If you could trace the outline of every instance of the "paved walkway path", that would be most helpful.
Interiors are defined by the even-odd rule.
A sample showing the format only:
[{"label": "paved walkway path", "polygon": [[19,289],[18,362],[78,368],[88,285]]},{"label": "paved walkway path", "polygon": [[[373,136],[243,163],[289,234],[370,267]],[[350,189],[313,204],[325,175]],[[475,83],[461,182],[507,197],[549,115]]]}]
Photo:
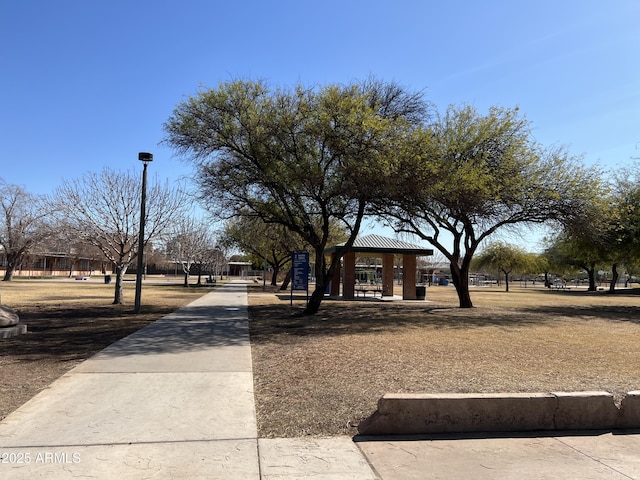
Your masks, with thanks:
[{"label": "paved walkway path", "polygon": [[176,312],[115,343],[72,370],[0,423],[0,479],[67,479],[71,478],[124,479],[335,479],[370,480],[379,479],[535,479],[546,478],[605,479],[640,479],[640,435],[607,433],[599,435],[511,435],[507,437],[470,436],[466,438],[436,435],[424,440],[393,438],[346,438],[258,439],[254,403],[251,353],[248,328],[246,285],[237,281],[218,288]]},{"label": "paved walkway path", "polygon": [[161,319],[112,345],[67,373],[0,423],[0,479],[63,479],[81,477],[108,479],[180,478],[189,479],[284,479],[305,478],[319,473],[328,478],[376,479],[354,441],[347,437],[320,439],[257,439],[251,356],[248,325],[246,285],[234,282],[218,288],[176,312]]}]

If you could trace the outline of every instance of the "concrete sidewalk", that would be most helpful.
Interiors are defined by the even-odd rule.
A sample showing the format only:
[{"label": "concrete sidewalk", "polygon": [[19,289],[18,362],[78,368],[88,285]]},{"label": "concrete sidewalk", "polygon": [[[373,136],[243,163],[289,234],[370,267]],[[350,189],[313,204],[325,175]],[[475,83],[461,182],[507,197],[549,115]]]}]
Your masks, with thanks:
[{"label": "concrete sidewalk", "polygon": [[0,422],[0,479],[63,479],[81,477],[104,479],[351,479],[355,480],[392,479],[493,479],[522,478],[640,479],[640,435],[530,435],[410,438],[386,437],[351,437],[280,439],[257,439],[251,357],[248,329],[246,286],[239,281],[223,286],[116,343],[73,369],[44,391]]},{"label": "concrete sidewalk", "polygon": [[375,479],[375,475],[351,438],[305,439],[258,439],[254,404],[251,353],[248,327],[246,286],[242,283],[231,283],[219,288],[177,311],[117,342],[70,371],[45,390],[0,422],[0,479],[64,479],[78,477],[106,479],[182,478],[187,479],[230,479],[305,478],[319,473],[319,478]]},{"label": "concrete sidewalk", "polygon": [[379,478],[399,480],[420,479],[464,480],[527,480],[550,479],[600,480],[605,479],[619,480],[640,479],[640,434],[631,434],[604,432],[568,432],[564,434],[544,432],[527,434],[510,434],[505,436],[488,434],[468,435],[431,435],[427,437],[364,437],[356,439],[363,453],[369,460]]}]

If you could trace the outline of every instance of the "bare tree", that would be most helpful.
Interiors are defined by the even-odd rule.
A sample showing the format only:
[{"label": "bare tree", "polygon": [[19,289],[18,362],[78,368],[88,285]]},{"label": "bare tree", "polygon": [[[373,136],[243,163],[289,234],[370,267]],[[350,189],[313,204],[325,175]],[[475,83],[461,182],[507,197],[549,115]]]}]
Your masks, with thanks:
[{"label": "bare tree", "polygon": [[167,255],[181,265],[184,276],[184,286],[189,287],[189,276],[191,268],[194,264],[201,265],[211,245],[212,232],[211,232],[208,224],[201,220],[196,219],[192,217],[184,217],[176,222],[170,232],[170,239],[167,243]]},{"label": "bare tree", "polygon": [[[55,270],[61,270],[60,265],[62,262],[68,270],[68,276],[71,277],[76,269],[82,264],[83,260],[88,261],[102,260],[102,265],[99,269],[104,273],[104,265],[106,261],[101,251],[94,246],[83,242],[77,237],[76,233],[71,230],[64,224],[58,222],[49,229],[49,235],[35,246],[30,256],[32,262],[39,257],[44,258],[49,257],[46,265],[52,272]],[[89,272],[93,273],[93,265],[89,265]]]},{"label": "bare tree", "polygon": [[[207,247],[203,250],[194,263],[197,273],[197,284],[199,287],[202,283],[202,275],[207,273],[207,283],[215,283],[214,276],[221,265],[221,258],[223,254],[217,246],[216,237],[210,237],[208,241]],[[222,259],[222,265],[224,262]]]},{"label": "bare tree", "polygon": [[[208,248],[205,251],[201,261],[198,266],[199,274],[203,272],[208,273],[208,282],[215,282],[215,276],[219,275],[220,280],[222,280],[227,262],[228,254],[225,248],[212,238],[212,242]],[[197,283],[200,284],[200,275]]]},{"label": "bare tree", "polygon": [[[140,248],[138,241],[140,217],[141,183],[137,174],[130,172],[117,172],[106,167],[101,173],[87,173],[82,178],[69,181],[65,180],[55,193],[53,201],[56,209],[72,230],[85,242],[98,247],[108,261],[113,263],[116,275],[115,284],[114,304],[124,304],[122,280],[127,270],[137,257]],[[187,203],[187,197],[180,188],[171,188],[167,182],[161,184],[156,178],[148,186],[144,246],[151,239],[161,234],[180,213]]]},{"label": "bare tree", "polygon": [[37,243],[47,236],[48,230],[46,222],[50,212],[44,206],[41,197],[29,193],[20,186],[8,184],[0,178],[0,207],[2,211],[2,219],[0,223],[0,245],[6,257],[7,263],[3,281],[11,281],[15,271],[21,264],[24,258]]}]

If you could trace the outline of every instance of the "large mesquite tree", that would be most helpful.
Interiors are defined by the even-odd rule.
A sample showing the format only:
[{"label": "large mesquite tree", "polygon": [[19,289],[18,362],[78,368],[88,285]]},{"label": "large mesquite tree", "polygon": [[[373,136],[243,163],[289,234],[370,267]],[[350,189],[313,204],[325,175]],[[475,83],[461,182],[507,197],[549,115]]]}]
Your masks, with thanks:
[{"label": "large mesquite tree", "polygon": [[269,223],[281,224],[296,234],[314,250],[316,286],[305,312],[309,314],[316,313],[339,257],[327,262],[324,253],[333,225],[341,224],[348,234],[347,250],[358,235],[362,220],[372,199],[380,195],[380,178],[392,170],[393,159],[406,132],[422,121],[426,108],[420,93],[408,93],[398,85],[370,80],[352,85],[331,85],[318,88],[270,89],[264,82],[234,81],[205,90],[179,104],[165,126],[167,144],[197,166],[197,177],[203,197],[222,218],[229,218],[246,213]]},{"label": "large mesquite tree", "polygon": [[450,264],[452,279],[457,291],[460,307],[472,307],[469,286],[469,272],[472,259],[480,244],[500,229],[554,221],[575,224],[590,216],[592,201],[603,193],[600,187],[601,174],[597,168],[587,168],[561,148],[545,148],[534,140],[529,123],[516,109],[492,108],[485,115],[468,106],[450,108],[423,129],[416,132],[407,144],[395,175],[388,176],[391,182],[387,189],[391,197],[380,204],[380,211],[395,218],[394,226],[397,231],[409,232],[429,242],[447,258]]}]

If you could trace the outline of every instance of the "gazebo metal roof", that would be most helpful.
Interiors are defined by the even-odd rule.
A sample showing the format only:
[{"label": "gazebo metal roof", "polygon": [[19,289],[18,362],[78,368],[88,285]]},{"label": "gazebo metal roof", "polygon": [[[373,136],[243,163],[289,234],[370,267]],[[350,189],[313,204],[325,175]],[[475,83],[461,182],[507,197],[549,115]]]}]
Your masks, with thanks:
[{"label": "gazebo metal roof", "polygon": [[[374,234],[356,238],[350,251],[357,253],[365,253],[384,254],[388,253],[401,254],[412,254],[418,256],[432,256],[434,252],[433,249],[429,249],[413,244],[396,239],[386,237]],[[344,243],[325,249],[325,253],[332,253],[340,251],[344,249]]]}]

